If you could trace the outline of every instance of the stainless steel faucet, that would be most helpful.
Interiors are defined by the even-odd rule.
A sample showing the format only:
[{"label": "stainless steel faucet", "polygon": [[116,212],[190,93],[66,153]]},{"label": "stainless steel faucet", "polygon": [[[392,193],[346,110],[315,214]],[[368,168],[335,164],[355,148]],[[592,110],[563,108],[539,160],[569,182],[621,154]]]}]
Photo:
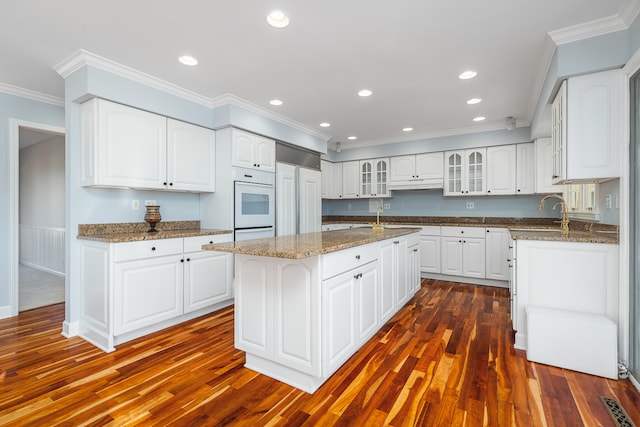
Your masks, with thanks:
[{"label": "stainless steel faucet", "polygon": [[555,210],[558,205],[561,205],[562,211],[561,228],[563,237],[567,237],[569,234],[569,225],[568,210],[566,202],[561,195],[554,194],[550,194],[542,198],[539,205],[538,210],[541,211],[544,209],[544,205],[546,200],[552,198],[558,199],[560,201],[554,204],[553,209]]}]

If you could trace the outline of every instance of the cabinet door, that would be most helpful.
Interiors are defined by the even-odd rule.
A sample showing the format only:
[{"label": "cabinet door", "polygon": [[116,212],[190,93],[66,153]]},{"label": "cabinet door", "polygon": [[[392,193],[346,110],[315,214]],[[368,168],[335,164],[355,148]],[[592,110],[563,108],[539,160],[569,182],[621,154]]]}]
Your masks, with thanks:
[{"label": "cabinet door", "polygon": [[322,374],[320,337],[321,329],[321,288],[319,270],[318,257],[312,257],[304,260],[294,260],[278,259],[276,263],[274,295],[275,293],[275,343],[273,360],[284,365],[302,372],[318,377]]},{"label": "cabinet door", "polygon": [[183,262],[182,254],[169,256],[115,263],[114,270],[115,295],[114,302],[114,335],[118,335],[136,330],[181,315],[183,311]]},{"label": "cabinet door", "polygon": [[463,184],[464,195],[481,195],[486,194],[486,148],[480,148],[476,149],[465,150],[465,156],[463,161],[464,165],[463,172],[464,175]]},{"label": "cabinet door", "polygon": [[374,174],[373,169],[373,162],[370,160],[365,160],[359,162],[360,175],[359,179],[360,183],[360,189],[359,194],[363,197],[374,197],[374,185],[373,178]]},{"label": "cabinet door", "polygon": [[441,245],[441,236],[432,236],[420,235],[420,255],[419,266],[421,272],[430,273],[441,273],[441,261],[440,257]]},{"label": "cabinet door", "polygon": [[273,267],[271,263],[266,263],[262,257],[254,257],[246,255],[235,255],[235,269],[236,283],[241,284],[234,289],[236,301],[235,306],[234,321],[235,347],[242,350],[270,359],[273,357],[274,306],[273,295]]},{"label": "cabinet door", "polygon": [[441,270],[442,274],[462,276],[463,272],[462,262],[463,260],[463,249],[462,238],[456,237],[447,237],[443,236],[441,239],[442,249],[441,253],[442,261],[442,266]]},{"label": "cabinet door", "polygon": [[275,172],[276,165],[275,148],[275,141],[265,138],[257,136],[254,136],[254,147],[256,164],[260,170],[271,172]]},{"label": "cabinet door", "polygon": [[566,114],[567,84],[564,80],[552,104],[551,110],[552,116],[551,120],[552,130],[551,141],[552,139],[552,169],[553,167],[552,182],[556,184],[566,179],[566,152],[565,147],[567,134],[566,131]]},{"label": "cabinet door", "polygon": [[321,159],[321,194],[323,199],[331,199],[335,197],[333,183],[334,183],[333,176],[334,170],[333,163]]},{"label": "cabinet door", "polygon": [[415,245],[408,248],[408,285],[409,289],[410,297],[414,295],[420,288],[420,245]]},{"label": "cabinet door", "polygon": [[406,182],[416,178],[415,163],[415,155],[410,155],[406,156],[398,156],[390,158],[390,182]]},{"label": "cabinet door", "polygon": [[620,176],[620,148],[624,133],[625,83],[626,79],[620,69],[613,70],[573,77],[568,80],[566,107],[567,116],[566,121],[566,178],[574,180],[590,180],[602,178],[615,178]]},{"label": "cabinet door", "polygon": [[380,294],[380,321],[383,323],[390,319],[394,313],[396,296],[395,281],[395,275],[396,266],[394,258],[394,245],[392,240],[386,240],[379,243],[379,258]]},{"label": "cabinet door", "polygon": [[215,131],[168,118],[167,123],[167,175],[166,188],[177,190],[199,192],[215,192]]},{"label": "cabinet door", "polygon": [[342,194],[343,198],[358,198],[360,194],[359,189],[359,161],[352,161],[348,162],[342,162],[342,177],[343,189]]},{"label": "cabinet door", "polygon": [[297,186],[296,167],[289,164],[278,162],[277,166],[276,181],[276,232],[278,236],[292,235],[297,233],[298,198]]},{"label": "cabinet door", "polygon": [[553,165],[554,158],[553,151],[553,147],[551,138],[540,138],[535,141],[535,193],[541,194],[558,193],[563,191],[563,186],[561,185],[554,186],[553,183],[554,170]]},{"label": "cabinet door", "polygon": [[464,151],[445,152],[445,177],[444,194],[445,196],[462,195],[464,194],[463,183],[463,167]]},{"label": "cabinet door", "polygon": [[443,168],[443,152],[435,152],[431,153],[416,154],[415,158],[415,171],[416,177],[420,180],[442,180],[444,175]]},{"label": "cabinet door", "polygon": [[485,271],[487,279],[502,280],[509,280],[509,247],[511,239],[508,229],[492,228],[487,228],[485,241],[486,249],[486,269]]},{"label": "cabinet door", "polygon": [[384,197],[389,195],[388,186],[388,178],[389,160],[385,158],[386,159],[377,159],[373,161],[374,167],[374,196],[379,197]]},{"label": "cabinet door", "polygon": [[356,348],[356,304],[354,271],[352,270],[324,281],[322,288],[323,295],[322,299],[323,303],[322,323],[323,327],[323,374],[326,375],[334,371],[339,367],[352,355]]},{"label": "cabinet door", "polygon": [[485,255],[485,239],[471,238],[465,237],[467,238],[463,238],[463,246],[462,244],[463,252],[463,276],[478,278],[485,278],[485,262],[486,264]]},{"label": "cabinet door", "polygon": [[488,195],[507,195],[516,193],[516,145],[506,145],[504,146],[498,146],[488,147],[486,152],[487,162],[487,176],[486,191]]},{"label": "cabinet door", "polygon": [[232,165],[238,167],[251,168],[255,168],[253,141],[251,135],[234,129],[232,132]]},{"label": "cabinet door", "polygon": [[354,277],[357,276],[356,285],[357,316],[356,329],[358,345],[362,344],[370,338],[377,330],[379,325],[378,296],[378,269],[375,261],[360,268],[355,272]]},{"label": "cabinet door", "polygon": [[299,216],[299,226],[298,233],[304,233],[317,232],[321,231],[322,219],[321,179],[321,174],[319,171],[303,168],[299,168],[298,182]]},{"label": "cabinet door", "polygon": [[535,147],[534,143],[525,143],[516,145],[517,150],[516,157],[516,194],[533,194],[535,190]]},{"label": "cabinet door", "polygon": [[408,244],[406,238],[402,238],[394,241],[394,254],[396,267],[396,311],[406,303],[410,297],[409,291],[410,287],[409,285],[408,262]]},{"label": "cabinet door", "polygon": [[166,180],[166,161],[167,157],[166,146],[166,118],[155,114],[133,108],[102,100],[94,100],[97,104],[98,115],[97,124],[98,132],[97,167],[98,185],[155,189],[162,189]]},{"label": "cabinet door", "polygon": [[233,275],[233,255],[229,253],[210,251],[195,252],[184,254],[185,265],[184,280],[184,312],[186,313],[218,303],[232,298],[232,292],[231,287]]}]

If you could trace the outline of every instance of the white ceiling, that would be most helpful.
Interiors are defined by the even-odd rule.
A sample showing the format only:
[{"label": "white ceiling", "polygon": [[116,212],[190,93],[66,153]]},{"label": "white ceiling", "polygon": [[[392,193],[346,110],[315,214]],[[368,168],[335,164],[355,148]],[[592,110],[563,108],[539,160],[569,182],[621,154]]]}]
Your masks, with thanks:
[{"label": "white ceiling", "polygon": [[[174,0],[62,0],[0,0],[0,82],[61,98],[65,95],[63,80],[52,68],[80,48],[213,99],[229,93],[330,136],[330,144],[341,141],[342,147],[502,128],[507,115],[516,117],[519,126],[529,125],[552,50],[549,32],[608,18],[599,26],[621,28],[636,16],[638,0],[403,0],[395,1],[369,0],[192,0],[179,2]],[[274,8],[288,12],[292,22],[287,29],[273,29],[265,23],[265,14]],[[177,62],[178,55],[189,54],[199,59],[198,67],[187,67]],[[456,76],[469,68],[478,71],[476,79],[461,81]],[[367,87],[374,95],[360,99],[356,91]],[[476,96],[484,102],[469,107],[465,100]],[[577,28],[578,34],[590,35],[591,24]],[[276,97],[285,103],[275,108],[267,102]],[[471,118],[481,115],[488,119],[476,124]],[[318,127],[323,120],[332,123],[330,128]],[[410,135],[401,130],[409,126],[415,129]],[[354,142],[346,140],[351,134],[359,138]]]}]

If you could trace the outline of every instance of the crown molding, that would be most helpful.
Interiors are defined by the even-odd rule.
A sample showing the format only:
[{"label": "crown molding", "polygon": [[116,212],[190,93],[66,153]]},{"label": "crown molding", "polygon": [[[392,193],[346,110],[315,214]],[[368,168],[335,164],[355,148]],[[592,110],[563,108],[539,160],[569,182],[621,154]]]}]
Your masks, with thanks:
[{"label": "crown molding", "polygon": [[[381,139],[360,141],[361,142],[352,142],[337,141],[329,143],[328,147],[335,151],[337,142],[341,144],[341,150],[345,150],[359,148],[396,143],[419,141],[445,137],[456,136],[467,134],[480,133],[484,132],[506,130],[503,122],[497,123],[495,122],[484,125],[478,125],[470,127],[443,130],[439,131],[429,132],[398,137],[393,137]],[[530,122],[516,119],[516,128],[518,128],[530,126]]]},{"label": "crown molding", "polygon": [[538,68],[538,73],[533,88],[527,112],[527,117],[533,118],[537,105],[543,90],[545,81],[552,63],[554,55],[556,51],[556,46],[551,37],[546,37],[545,39],[542,57],[542,66]]},{"label": "crown molding", "polygon": [[64,99],[23,88],[3,83],[0,82],[0,93],[3,93],[28,99],[53,105],[58,106],[64,106]]},{"label": "crown molding", "polygon": [[281,114],[268,110],[235,95],[227,93],[212,99],[211,102],[212,107],[215,108],[227,105],[233,105],[266,118],[270,119],[290,127],[321,139],[324,141],[328,141],[331,137],[330,135],[326,134],[287,117]]},{"label": "crown molding", "polygon": [[280,114],[273,112],[234,95],[227,94],[212,98],[201,95],[137,70],[84,50],[80,49],[56,65],[54,69],[58,74],[65,78],[82,68],[86,66],[91,66],[145,85],[164,92],[210,108],[215,108],[229,104],[237,106],[261,116],[275,121],[295,129],[327,141],[330,136]]},{"label": "crown molding", "polygon": [[612,16],[603,18],[587,22],[557,30],[549,32],[548,34],[556,45],[565,44],[626,29],[628,25],[623,18],[618,15]]},{"label": "crown molding", "polygon": [[64,78],[86,66],[91,66],[145,85],[150,87],[204,106],[211,107],[211,99],[148,74],[84,50],[80,49],[53,67],[56,72]]},{"label": "crown molding", "polygon": [[625,0],[619,14],[619,15],[623,20],[628,27],[634,22],[640,12],[640,1],[636,0]]}]

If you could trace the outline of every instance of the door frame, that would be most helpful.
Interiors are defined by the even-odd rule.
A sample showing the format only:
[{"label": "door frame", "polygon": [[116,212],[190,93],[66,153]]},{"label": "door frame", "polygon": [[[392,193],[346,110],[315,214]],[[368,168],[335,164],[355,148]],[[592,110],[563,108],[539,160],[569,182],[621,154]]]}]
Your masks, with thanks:
[{"label": "door frame", "polygon": [[[9,273],[10,317],[17,316],[19,312],[19,275],[18,271],[19,267],[19,136],[20,128],[23,128],[65,136],[66,132],[65,127],[54,126],[46,124],[11,118],[9,120],[9,202],[10,206],[9,213],[9,240],[10,244],[9,259]],[[65,154],[66,152],[66,140],[65,142]],[[65,170],[65,177],[68,175]],[[67,197],[65,190],[65,198]],[[66,199],[65,206],[67,206]]]}]

